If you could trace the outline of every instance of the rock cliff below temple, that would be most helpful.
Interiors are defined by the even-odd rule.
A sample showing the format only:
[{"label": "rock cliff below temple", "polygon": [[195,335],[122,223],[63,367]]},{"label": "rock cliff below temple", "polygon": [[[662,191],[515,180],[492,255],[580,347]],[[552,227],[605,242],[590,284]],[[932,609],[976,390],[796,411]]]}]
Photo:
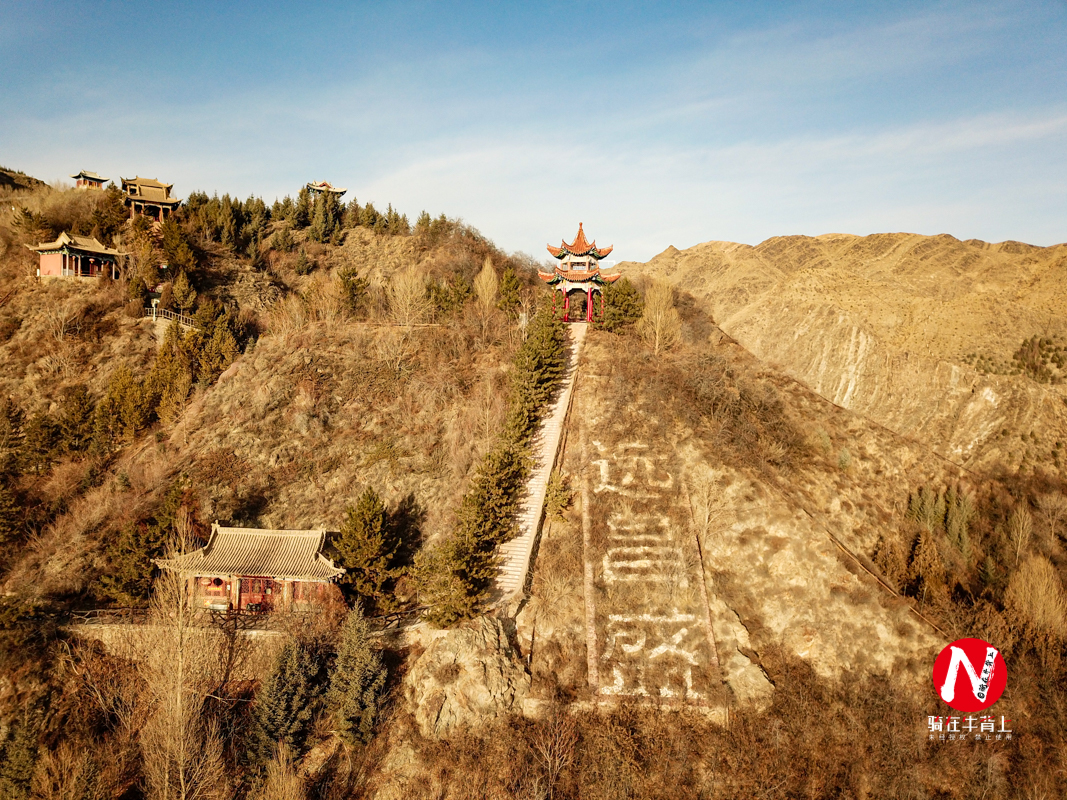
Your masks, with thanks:
[{"label": "rock cliff below temple", "polygon": [[931,446],[946,457],[972,468],[1000,461],[1010,464],[1056,463],[1054,442],[1067,438],[1067,393],[1057,379],[1064,373],[1050,360],[1051,384],[1012,358],[1025,339],[1036,335],[1048,340],[1050,358],[1063,349],[1067,336],[1067,244],[1044,248],[1013,242],[960,241],[948,235],[881,234],[864,237],[832,234],[815,237],[775,237],[756,246],[712,241],[679,252],[672,247],[645,264],[619,264],[625,272],[663,278],[703,300],[722,329],[763,360],[780,367],[828,399]]}]

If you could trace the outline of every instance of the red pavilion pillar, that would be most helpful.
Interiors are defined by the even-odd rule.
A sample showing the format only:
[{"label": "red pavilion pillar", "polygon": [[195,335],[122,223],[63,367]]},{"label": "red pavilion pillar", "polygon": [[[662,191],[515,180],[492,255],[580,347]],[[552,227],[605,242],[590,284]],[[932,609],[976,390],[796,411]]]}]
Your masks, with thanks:
[{"label": "red pavilion pillar", "polygon": [[587,299],[586,308],[587,312],[586,319],[586,323],[591,322],[593,318],[593,289],[591,285],[587,290]]},{"label": "red pavilion pillar", "polygon": [[563,321],[569,321],[569,293],[565,292],[565,299],[563,313]]}]

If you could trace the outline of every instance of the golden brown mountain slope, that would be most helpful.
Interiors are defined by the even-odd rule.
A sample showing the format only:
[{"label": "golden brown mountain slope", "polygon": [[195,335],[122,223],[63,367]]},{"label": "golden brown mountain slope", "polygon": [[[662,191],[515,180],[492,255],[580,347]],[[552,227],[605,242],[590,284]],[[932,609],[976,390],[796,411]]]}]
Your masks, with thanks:
[{"label": "golden brown mountain slope", "polygon": [[1038,383],[1012,358],[1025,339],[1037,335],[1048,339],[1051,350],[1059,350],[1067,336],[1067,244],[1042,248],[1015,242],[960,241],[948,235],[882,234],[867,236],[829,235],[776,237],[755,246],[711,241],[680,252],[672,246],[645,264],[620,263],[622,271],[663,278],[707,301],[707,308],[724,331],[766,362],[777,365],[830,400],[928,444],[947,457],[970,468],[1002,461],[1014,466],[1038,463],[1059,468],[1061,448],[1056,443],[1067,439],[1067,393],[1059,381],[1063,369],[1051,366],[1052,383]]}]

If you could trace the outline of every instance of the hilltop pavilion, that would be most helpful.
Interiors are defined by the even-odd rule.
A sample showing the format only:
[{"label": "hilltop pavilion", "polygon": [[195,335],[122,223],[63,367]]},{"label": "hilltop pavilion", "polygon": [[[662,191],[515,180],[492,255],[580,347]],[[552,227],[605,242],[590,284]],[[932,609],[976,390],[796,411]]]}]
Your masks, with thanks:
[{"label": "hilltop pavilion", "polygon": [[181,201],[171,196],[171,190],[174,184],[166,184],[154,179],[136,177],[131,179],[121,178],[124,204],[129,206],[131,219],[138,214],[150,217],[160,222],[180,205]]},{"label": "hilltop pavilion", "polygon": [[591,245],[587,240],[581,222],[573,243],[562,241],[560,247],[547,246],[549,253],[560,261],[550,273],[538,271],[539,278],[554,289],[552,310],[556,311],[556,291],[562,292],[564,297],[562,319],[569,321],[571,293],[585,292],[585,321],[590,322],[594,319],[594,294],[600,293],[600,314],[602,318],[604,309],[603,287],[617,280],[621,275],[605,275],[600,271],[599,261],[613,251],[613,245],[602,249],[596,246],[595,239]]},{"label": "hilltop pavilion", "polygon": [[70,176],[76,180],[76,188],[83,189],[102,189],[105,183],[108,179],[90,171],[83,170]]},{"label": "hilltop pavilion", "polygon": [[326,181],[319,181],[315,182],[310,182],[305,185],[312,198],[323,193],[330,193],[335,195],[339,199],[346,193],[347,189],[335,187]]}]

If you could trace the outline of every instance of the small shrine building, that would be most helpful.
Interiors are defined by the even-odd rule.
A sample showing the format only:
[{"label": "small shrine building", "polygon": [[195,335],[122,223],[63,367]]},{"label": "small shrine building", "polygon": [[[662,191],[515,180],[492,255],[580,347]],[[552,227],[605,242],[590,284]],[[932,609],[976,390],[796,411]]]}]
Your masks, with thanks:
[{"label": "small shrine building", "polygon": [[326,181],[319,181],[315,182],[310,182],[305,185],[312,198],[324,193],[328,193],[335,194],[339,200],[346,192],[348,189],[335,187]]},{"label": "small shrine building", "polygon": [[81,189],[102,189],[108,179],[86,170],[70,175],[76,182],[75,187]]},{"label": "small shrine building", "polygon": [[547,246],[549,253],[560,261],[550,273],[538,271],[539,278],[553,288],[553,312],[557,310],[556,291],[563,293],[562,320],[570,321],[571,295],[577,292],[585,294],[585,322],[591,322],[594,318],[594,294],[600,294],[600,314],[602,318],[604,309],[603,287],[617,280],[620,274],[606,275],[600,271],[599,261],[613,251],[613,245],[603,249],[597,247],[595,241],[591,244],[587,241],[581,222],[573,243],[561,242],[560,247]]},{"label": "small shrine building", "polygon": [[26,247],[39,254],[40,260],[37,276],[43,278],[78,277],[94,278],[103,273],[109,273],[114,280],[118,278],[117,257],[124,254],[107,247],[93,237],[79,236],[63,232],[55,241]]},{"label": "small shrine building", "polygon": [[189,588],[196,606],[217,611],[246,611],[257,612],[310,610],[326,598],[329,585],[346,572],[321,553],[327,536],[325,530],[275,530],[223,527],[215,522],[205,547],[172,559],[160,559],[156,561],[160,568],[179,571],[189,581]]},{"label": "small shrine building", "polygon": [[139,214],[150,217],[161,222],[179,206],[182,201],[171,196],[171,190],[174,184],[166,184],[154,179],[147,179],[136,177],[132,179],[121,178],[124,204],[130,208],[130,219]]}]

